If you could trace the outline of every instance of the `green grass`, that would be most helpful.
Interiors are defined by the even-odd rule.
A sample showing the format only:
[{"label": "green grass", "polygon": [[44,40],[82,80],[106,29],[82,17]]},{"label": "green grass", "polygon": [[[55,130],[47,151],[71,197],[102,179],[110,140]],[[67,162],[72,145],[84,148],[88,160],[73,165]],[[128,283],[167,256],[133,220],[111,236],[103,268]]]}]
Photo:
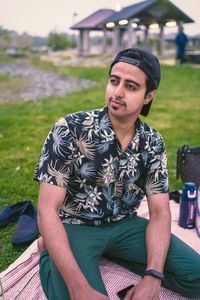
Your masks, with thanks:
[{"label": "green grass", "polygon": [[[0,168],[1,172],[0,181],[0,209],[9,204],[26,199],[31,199],[36,206],[37,202],[38,188],[38,183],[33,181],[33,175],[37,160],[44,140],[49,130],[55,121],[61,116],[75,111],[95,108],[104,106],[104,96],[105,86],[107,79],[107,70],[102,68],[85,68],[61,67],[55,68],[49,63],[39,63],[36,59],[31,63],[45,69],[51,71],[53,70],[66,75],[74,75],[95,80],[99,82],[99,86],[85,91],[74,93],[64,97],[56,98],[50,98],[42,101],[25,103],[3,104],[0,105]],[[176,153],[177,149],[180,145],[187,144],[194,146],[199,145],[200,121],[199,123],[200,113],[199,97],[200,91],[200,70],[187,65],[179,66],[166,66],[162,65],[162,81],[158,92],[155,98],[150,115],[145,120],[162,134],[165,140],[167,148],[170,185],[170,189],[174,189],[181,188],[182,182],[175,179],[176,159]],[[4,269],[22,253],[24,249],[14,249],[11,244],[12,237],[16,223],[8,226],[0,230],[0,272]],[[6,78],[0,80],[8,82]]]}]

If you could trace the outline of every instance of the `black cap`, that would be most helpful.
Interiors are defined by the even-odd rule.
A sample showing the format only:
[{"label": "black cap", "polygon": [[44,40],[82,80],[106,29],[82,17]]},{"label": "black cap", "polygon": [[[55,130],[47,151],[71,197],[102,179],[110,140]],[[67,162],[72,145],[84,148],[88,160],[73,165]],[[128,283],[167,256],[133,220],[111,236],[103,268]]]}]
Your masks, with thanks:
[{"label": "black cap", "polygon": [[[123,62],[131,64],[136,66],[143,70],[148,77],[148,80],[149,78],[152,89],[151,90],[157,89],[159,85],[161,76],[160,65],[158,60],[156,56],[155,56],[151,53],[145,50],[138,48],[128,48],[130,49],[123,50],[119,52],[113,61],[110,66],[109,74],[110,74],[113,66],[118,62]],[[151,105],[152,101],[145,105],[144,105],[140,113],[145,116],[147,116],[149,112]]]}]

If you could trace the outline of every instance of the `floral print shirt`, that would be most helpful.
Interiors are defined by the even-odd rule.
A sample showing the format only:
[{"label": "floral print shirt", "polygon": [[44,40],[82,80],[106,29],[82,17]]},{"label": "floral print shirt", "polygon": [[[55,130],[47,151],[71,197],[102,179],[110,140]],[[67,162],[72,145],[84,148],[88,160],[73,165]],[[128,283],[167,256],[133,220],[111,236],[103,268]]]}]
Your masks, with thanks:
[{"label": "floral print shirt", "polygon": [[119,141],[112,127],[108,113],[108,107],[89,111],[79,112],[61,118],[50,131],[44,144],[36,169],[34,179],[66,188],[67,192],[60,213],[60,217],[63,223],[94,225],[102,225],[113,221],[117,221],[131,216],[136,213],[141,201],[145,195],[149,195],[168,192],[168,179],[166,163],[166,155],[165,146],[162,138],[159,133],[144,123],[138,118],[136,122],[136,133],[133,139],[125,151],[122,151]]}]

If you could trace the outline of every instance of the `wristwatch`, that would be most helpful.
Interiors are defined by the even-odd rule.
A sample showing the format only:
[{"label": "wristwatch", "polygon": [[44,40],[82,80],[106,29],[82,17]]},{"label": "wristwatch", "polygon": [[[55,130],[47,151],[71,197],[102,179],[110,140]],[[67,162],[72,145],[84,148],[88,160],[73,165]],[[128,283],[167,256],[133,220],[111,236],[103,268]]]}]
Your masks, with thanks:
[{"label": "wristwatch", "polygon": [[161,281],[164,280],[164,274],[160,272],[153,269],[148,269],[150,270],[146,270],[143,274],[142,278],[147,275],[148,275],[152,276],[161,280]]}]

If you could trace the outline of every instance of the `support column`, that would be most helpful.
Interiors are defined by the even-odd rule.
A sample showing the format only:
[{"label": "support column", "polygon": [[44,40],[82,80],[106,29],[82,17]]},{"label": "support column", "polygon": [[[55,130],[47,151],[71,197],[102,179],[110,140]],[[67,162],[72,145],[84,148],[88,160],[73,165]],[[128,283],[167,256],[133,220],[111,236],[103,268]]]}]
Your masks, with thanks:
[{"label": "support column", "polygon": [[116,52],[118,52],[120,48],[120,30],[118,26],[116,26],[114,31],[113,32],[114,36],[113,37],[113,50]]},{"label": "support column", "polygon": [[83,54],[81,55],[88,55],[89,53],[89,47],[90,49],[89,45],[90,47],[89,42],[89,30],[84,30],[83,33]]},{"label": "support column", "polygon": [[89,30],[81,30],[79,31],[78,46],[78,55],[81,56],[88,55],[89,53]]},{"label": "support column", "polygon": [[78,55],[81,56],[82,56],[83,48],[83,30],[81,30],[79,31],[78,40],[78,46],[77,44],[78,48],[77,46],[78,50]]},{"label": "support column", "polygon": [[132,47],[136,46],[137,42],[136,39],[136,35],[134,30],[132,26],[133,20],[129,20],[128,27],[128,47]]},{"label": "support column", "polygon": [[107,50],[107,31],[105,27],[103,30],[102,46],[102,54],[106,54]]},{"label": "support column", "polygon": [[158,45],[158,53],[161,58],[164,54],[164,25],[162,24],[160,24],[160,31]]},{"label": "support column", "polygon": [[124,47],[123,40],[124,33],[124,29],[123,31],[120,27],[119,30],[119,48],[121,51]]},{"label": "support column", "polygon": [[145,26],[144,37],[144,44],[147,45],[148,43],[149,31],[149,27],[147,26]]}]

